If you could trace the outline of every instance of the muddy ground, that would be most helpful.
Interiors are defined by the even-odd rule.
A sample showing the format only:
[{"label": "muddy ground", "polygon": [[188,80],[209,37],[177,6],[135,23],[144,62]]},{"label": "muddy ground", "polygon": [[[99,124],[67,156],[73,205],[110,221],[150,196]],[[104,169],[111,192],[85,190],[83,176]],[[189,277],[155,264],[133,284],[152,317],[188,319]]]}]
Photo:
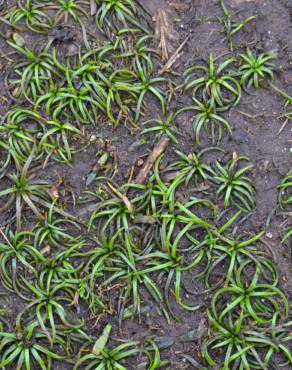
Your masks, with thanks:
[{"label": "muddy ground", "polygon": [[[248,156],[254,165],[253,176],[257,192],[256,198],[257,206],[242,226],[242,231],[256,233],[262,230],[267,231],[263,240],[271,246],[277,256],[281,287],[290,298],[292,294],[291,277],[291,254],[280,243],[282,218],[277,216],[278,184],[292,166],[291,154],[292,146],[291,124],[287,124],[280,134],[278,133],[284,121],[279,118],[283,111],[283,99],[272,88],[259,90],[255,96],[244,93],[239,105],[230,110],[228,117],[234,129],[233,138],[222,143],[226,159],[235,151],[240,155]],[[196,58],[207,58],[210,52],[220,56],[229,53],[225,37],[217,17],[222,16],[220,2],[216,0],[143,0],[142,4],[154,18],[159,8],[165,9],[172,30],[172,36],[169,40],[170,56],[188,36],[188,41],[183,50],[183,54],[175,64],[170,78],[177,82],[179,78],[176,73],[181,73]],[[234,11],[241,10],[240,16],[257,15],[256,19],[235,36],[234,41],[236,46],[235,53],[240,53],[247,47],[260,51],[274,51],[278,56],[276,63],[278,67],[275,84],[292,95],[292,2],[287,0],[225,0],[226,5]],[[173,305],[178,320],[169,324],[154,310],[139,319],[125,321],[122,327],[122,333],[118,332],[116,318],[103,318],[96,328],[92,328],[93,321],[88,320],[87,325],[90,331],[96,335],[100,328],[108,321],[113,322],[115,338],[140,339],[150,336],[160,336],[165,347],[161,355],[174,361],[173,369],[195,369],[181,360],[180,353],[186,353],[199,360],[199,343],[203,333],[207,331],[207,322],[205,310],[209,302],[208,297],[199,297],[198,301],[202,304],[202,309],[193,313],[186,312]],[[151,142],[141,146],[138,132],[121,126],[114,131],[104,125],[102,129],[98,127],[88,129],[87,139],[93,135],[107,139],[114,148],[118,165],[117,178],[124,183],[129,177],[129,168],[134,165],[137,171],[137,163],[140,158],[144,158],[151,149]],[[58,175],[63,177],[67,186],[71,187],[77,198],[81,196],[86,188],[86,180],[96,162],[95,153],[98,148],[98,140],[75,155],[72,169],[58,165],[50,165],[43,176],[57,182]],[[167,148],[166,160],[173,158],[173,151],[177,147],[186,153],[195,151],[199,148],[194,142],[191,121],[185,116],[177,122],[181,135],[178,146],[172,144]],[[7,64],[3,57],[1,63],[0,86],[2,99],[1,114],[2,116],[13,103],[5,93],[4,80]],[[16,296],[10,295],[3,298],[0,302],[11,310],[13,318],[24,305]],[[190,100],[188,96],[176,95],[171,103],[171,109],[177,109]],[[74,208],[68,195],[68,207],[74,213],[83,217],[87,215],[86,207],[79,205]],[[148,104],[152,117],[157,116],[159,109],[155,102],[149,100]],[[38,41],[29,34],[25,37],[32,45]],[[0,46],[2,53],[6,52],[5,40],[1,39]],[[1,213],[0,218],[3,225],[8,216]],[[7,26],[1,25],[1,32],[8,32]],[[137,364],[129,364],[129,369],[135,369]],[[59,369],[65,369],[65,364],[60,364]]]}]

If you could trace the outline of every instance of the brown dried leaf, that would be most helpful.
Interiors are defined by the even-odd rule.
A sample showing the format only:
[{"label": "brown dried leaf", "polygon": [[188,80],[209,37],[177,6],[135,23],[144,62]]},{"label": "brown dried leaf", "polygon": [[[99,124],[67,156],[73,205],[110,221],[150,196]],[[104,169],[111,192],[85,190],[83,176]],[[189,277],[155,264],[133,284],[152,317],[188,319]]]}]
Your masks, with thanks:
[{"label": "brown dried leaf", "polygon": [[55,199],[58,199],[59,197],[58,187],[54,185],[53,185],[51,189],[50,188],[50,192],[51,196]]},{"label": "brown dried leaf", "polygon": [[73,299],[73,301],[68,305],[70,306],[74,306],[72,305],[77,306],[79,305],[79,300],[80,294],[77,292],[76,291]]},{"label": "brown dried leaf", "polygon": [[42,249],[40,250],[42,251],[40,251],[42,255],[50,255],[51,251],[51,247],[48,245],[46,246]]},{"label": "brown dried leaf", "polygon": [[162,60],[167,62],[169,54],[169,49],[168,40],[170,39],[174,39],[172,32],[171,27],[167,18],[166,12],[163,9],[159,8],[156,15],[152,19],[156,22],[155,32],[155,36],[160,40],[159,47],[160,49],[161,47],[162,55]]},{"label": "brown dried leaf", "polygon": [[96,0],[90,0],[90,15],[93,16],[96,14],[97,10],[97,5]]},{"label": "brown dried leaf", "polygon": [[115,188],[112,184],[108,182],[107,184],[110,189],[123,201],[129,212],[129,213],[133,213],[133,207],[130,201],[127,197],[127,196],[123,194]]}]

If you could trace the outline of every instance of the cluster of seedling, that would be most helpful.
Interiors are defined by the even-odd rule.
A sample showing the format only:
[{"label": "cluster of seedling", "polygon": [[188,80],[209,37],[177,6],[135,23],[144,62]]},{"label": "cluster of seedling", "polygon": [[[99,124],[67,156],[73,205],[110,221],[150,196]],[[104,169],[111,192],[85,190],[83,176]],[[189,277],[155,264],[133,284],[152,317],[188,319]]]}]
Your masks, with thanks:
[{"label": "cluster of seedling", "polygon": [[[149,31],[147,24],[143,25],[143,16],[141,20],[141,13],[144,9],[138,5],[134,0],[96,0],[94,5],[85,0],[59,0],[55,1],[37,0],[26,0],[22,2],[18,0],[16,5],[6,13],[5,19],[13,26],[17,29],[21,29],[24,22],[28,30],[38,33],[42,33],[46,34],[54,25],[63,22],[67,24],[72,21],[80,25],[86,35],[86,28],[81,18],[81,16],[87,19],[91,7],[94,7],[95,17],[95,22],[100,31],[109,35],[114,31],[118,31],[123,28],[135,28],[146,32]],[[50,11],[55,11],[52,15]],[[83,41],[87,42],[87,38]]]},{"label": "cluster of seedling", "polygon": [[[285,231],[283,237],[282,242],[290,247],[291,246],[292,236],[291,212],[292,210],[291,206],[292,204],[292,175],[291,170],[287,174],[282,180],[278,187],[279,189],[279,202],[280,210],[279,214],[284,216],[284,221],[282,225]],[[286,92],[280,89],[276,85],[271,85],[274,89],[281,97],[285,99],[284,108],[284,112],[280,115],[280,119],[284,120],[283,124],[279,131],[280,134],[287,124],[289,125],[292,119],[292,97]]]},{"label": "cluster of seedling", "polygon": [[124,30],[120,40],[94,48],[80,56],[73,66],[72,61],[68,60],[63,63],[58,60],[56,48],[52,46],[53,38],[43,50],[36,52],[12,42],[8,43],[21,55],[21,59],[14,64],[8,71],[6,78],[6,87],[12,99],[21,102],[27,101],[35,106],[35,110],[44,110],[47,115],[58,121],[63,122],[73,117],[78,125],[87,124],[97,124],[105,119],[112,125],[117,126],[121,120],[128,122],[135,126],[142,114],[145,104],[145,97],[148,93],[153,95],[160,103],[163,114],[165,113],[165,95],[160,85],[167,83],[166,77],[153,77],[153,59],[155,52],[147,46],[150,36],[139,36],[132,32]]},{"label": "cluster of seedling", "polygon": [[240,54],[239,67],[235,68],[236,59],[232,57],[221,62],[211,53],[207,64],[197,64],[186,69],[183,75],[185,80],[184,87],[185,91],[192,90],[193,105],[182,107],[176,114],[188,111],[194,111],[192,120],[196,141],[200,145],[201,129],[205,129],[211,139],[212,145],[220,143],[224,132],[232,136],[232,129],[231,125],[222,114],[238,104],[242,96],[242,89],[248,92],[252,89],[257,89],[274,80],[275,65],[270,60],[277,58],[274,54],[266,52],[256,55],[248,48],[246,54]]},{"label": "cluster of seedling", "polygon": [[288,245],[289,246],[291,246],[292,236],[291,214],[292,208],[291,210],[292,200],[292,175],[291,170],[283,179],[279,185],[279,202],[281,210],[281,213],[285,216],[285,223],[284,221],[285,229],[286,231],[282,240],[282,242]]},{"label": "cluster of seedling", "polygon": [[228,48],[232,51],[234,50],[235,46],[234,47],[233,37],[249,23],[257,18],[257,17],[253,15],[239,21],[235,20],[235,16],[240,13],[240,10],[235,13],[232,13],[226,6],[224,2],[224,0],[221,0],[221,7],[224,15],[222,17],[218,17],[219,22],[221,23],[223,27],[223,31],[225,34],[228,45]]},{"label": "cluster of seedling", "polygon": [[[147,15],[138,2],[131,0],[97,0],[93,2],[78,0],[38,1],[26,0],[9,9],[3,20],[17,31],[8,43],[19,56],[8,67],[5,82],[8,95],[16,104],[3,118],[0,128],[1,166],[0,176],[5,185],[0,192],[1,210],[7,212],[7,227],[0,228],[0,276],[2,286],[19,297],[24,304],[12,326],[7,312],[0,309],[0,368],[30,369],[34,366],[43,369],[53,369],[56,361],[66,361],[75,369],[130,369],[137,360],[147,369],[173,368],[174,364],[161,358],[159,347],[154,338],[142,341],[124,341],[116,346],[111,339],[111,324],[106,325],[98,339],[91,336],[81,312],[86,307],[97,326],[111,315],[117,317],[120,329],[124,321],[143,314],[146,300],[151,300],[157,313],[163,316],[168,323],[177,319],[177,310],[195,311],[204,309],[197,302],[197,296],[211,294],[211,303],[207,313],[212,328],[202,341],[201,353],[206,366],[219,366],[224,369],[265,369],[271,364],[276,353],[287,362],[292,361],[288,345],[292,323],[288,321],[288,300],[278,287],[277,265],[272,250],[266,250],[261,242],[262,233],[243,237],[237,227],[255,206],[255,195],[249,159],[235,154],[226,160],[223,150],[213,147],[189,154],[176,150],[176,159],[168,164],[160,155],[149,178],[144,184],[133,181],[119,186],[110,176],[95,178],[95,189],[84,194],[83,202],[97,204],[88,220],[80,220],[64,210],[58,191],[52,184],[38,178],[37,172],[52,160],[71,165],[73,155],[78,149],[73,139],[82,137],[83,125],[100,125],[105,121],[115,127],[122,121],[138,128],[145,111],[147,93],[157,100],[162,112],[161,118],[144,121],[142,135],[153,136],[156,141],[166,135],[175,145],[182,133],[175,127],[176,117],[188,109],[195,112],[193,121],[196,140],[201,145],[202,128],[206,129],[214,145],[222,139],[224,131],[232,133],[231,125],[221,114],[238,103],[244,90],[256,88],[273,78],[274,65],[270,61],[275,56],[265,52],[257,56],[249,50],[240,56],[240,67],[232,57],[220,63],[211,53],[207,65],[200,64],[190,67],[183,74],[185,91],[191,91],[195,105],[184,107],[175,113],[167,113],[166,87],[169,79],[156,73],[156,61],[159,57]],[[50,31],[60,23],[80,27],[84,46],[73,56],[62,56],[62,51]],[[23,29],[49,36],[46,46],[32,50],[19,33]],[[97,31],[111,39],[96,47],[87,27],[88,12],[94,13]],[[283,207],[290,204],[291,176],[287,175],[280,186],[280,202]],[[236,26],[224,7],[228,39],[252,19],[247,19]],[[198,361],[186,354],[185,359],[194,364]],[[291,235],[291,230],[283,237],[286,242]],[[222,159],[213,160],[214,153]]]}]

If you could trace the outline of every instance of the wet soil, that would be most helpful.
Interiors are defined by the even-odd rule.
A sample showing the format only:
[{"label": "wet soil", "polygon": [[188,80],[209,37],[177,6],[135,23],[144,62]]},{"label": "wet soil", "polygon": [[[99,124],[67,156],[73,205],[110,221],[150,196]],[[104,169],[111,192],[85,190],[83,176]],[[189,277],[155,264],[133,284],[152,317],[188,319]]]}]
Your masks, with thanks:
[{"label": "wet soil", "polygon": [[[287,124],[283,131],[279,134],[283,121],[279,118],[284,108],[284,100],[271,88],[258,90],[255,96],[244,93],[239,105],[231,109],[227,116],[234,129],[233,138],[222,143],[226,153],[224,158],[230,158],[232,151],[249,157],[254,166],[252,174],[257,192],[256,198],[257,206],[241,227],[244,233],[256,233],[265,229],[264,242],[269,244],[276,254],[280,278],[280,286],[291,299],[292,292],[291,276],[291,255],[288,248],[280,244],[282,217],[277,215],[278,185],[282,178],[292,166],[291,154],[292,146],[291,125]],[[223,14],[218,0],[144,0],[143,5],[153,17],[160,7],[165,10],[173,32],[169,48],[170,56],[188,36],[188,41],[183,50],[183,54],[176,62],[170,77],[174,82],[178,79],[177,74],[183,72],[195,58],[207,58],[210,52],[219,55],[229,55],[226,39],[217,18]],[[163,316],[151,307],[149,297],[145,294],[144,304],[150,305],[150,311],[144,316],[123,322],[122,332],[118,332],[118,323],[116,318],[103,318],[95,328],[92,321],[88,319],[87,326],[89,331],[96,335],[100,334],[100,329],[109,319],[113,325],[115,338],[132,339],[141,339],[151,336],[160,336],[165,347],[162,351],[162,356],[173,361],[172,369],[195,369],[181,360],[181,354],[186,353],[200,361],[199,348],[201,339],[208,329],[206,315],[206,308],[209,303],[209,297],[203,296],[196,297],[196,304],[202,304],[202,309],[193,313],[183,311],[174,303],[173,308],[177,319],[168,324]],[[250,23],[234,37],[235,54],[242,52],[247,47],[260,51],[272,51],[278,54],[277,64],[278,68],[275,84],[292,95],[292,2],[287,0],[225,0],[226,5],[235,12],[241,9],[240,16],[257,15],[256,21]],[[99,138],[106,140],[114,147],[118,171],[117,178],[122,182],[128,180],[129,168],[136,165],[139,158],[144,158],[151,149],[151,143],[141,145],[139,134],[122,126],[113,131],[108,126],[98,126],[87,128],[87,138],[96,136],[97,140],[76,154],[72,168],[54,164],[38,175],[56,182],[60,174],[78,199],[86,188],[86,180],[96,162],[95,154],[100,147]],[[177,124],[182,135],[178,146],[171,144],[167,149],[165,161],[172,159],[176,148],[186,153],[192,152],[199,149],[194,140],[190,118],[186,116],[178,120]],[[12,103],[5,93],[4,79],[7,63],[3,57],[0,62],[1,113],[3,116]],[[0,304],[9,309],[13,318],[23,307],[23,303],[13,294],[0,298]],[[85,218],[91,212],[84,206],[74,206],[69,194],[66,202],[69,210],[77,215]],[[60,42],[74,40],[79,43],[74,31],[60,29],[53,32]],[[175,97],[171,103],[171,109],[176,110],[191,100],[189,96],[181,95]],[[147,116],[157,117],[160,107],[150,99]],[[25,37],[28,43],[35,44],[38,39],[29,32]],[[5,40],[0,40],[0,50],[6,53]],[[1,224],[5,224],[8,214],[0,214]],[[9,32],[8,26],[1,25],[1,32],[5,33]],[[128,363],[127,369],[136,369],[136,364]],[[66,365],[62,363],[54,368],[65,369]]]}]

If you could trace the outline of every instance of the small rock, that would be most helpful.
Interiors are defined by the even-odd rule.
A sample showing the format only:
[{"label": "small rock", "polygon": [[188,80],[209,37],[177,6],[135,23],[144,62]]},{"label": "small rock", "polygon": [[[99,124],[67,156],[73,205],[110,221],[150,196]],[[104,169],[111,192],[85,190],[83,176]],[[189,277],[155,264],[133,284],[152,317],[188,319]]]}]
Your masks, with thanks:
[{"label": "small rock", "polygon": [[144,163],[144,161],[141,157],[139,160],[138,158],[137,165],[139,167],[141,167]]},{"label": "small rock", "polygon": [[94,135],[91,135],[89,140],[90,140],[91,143],[95,142],[97,138],[97,136],[93,134]]}]

